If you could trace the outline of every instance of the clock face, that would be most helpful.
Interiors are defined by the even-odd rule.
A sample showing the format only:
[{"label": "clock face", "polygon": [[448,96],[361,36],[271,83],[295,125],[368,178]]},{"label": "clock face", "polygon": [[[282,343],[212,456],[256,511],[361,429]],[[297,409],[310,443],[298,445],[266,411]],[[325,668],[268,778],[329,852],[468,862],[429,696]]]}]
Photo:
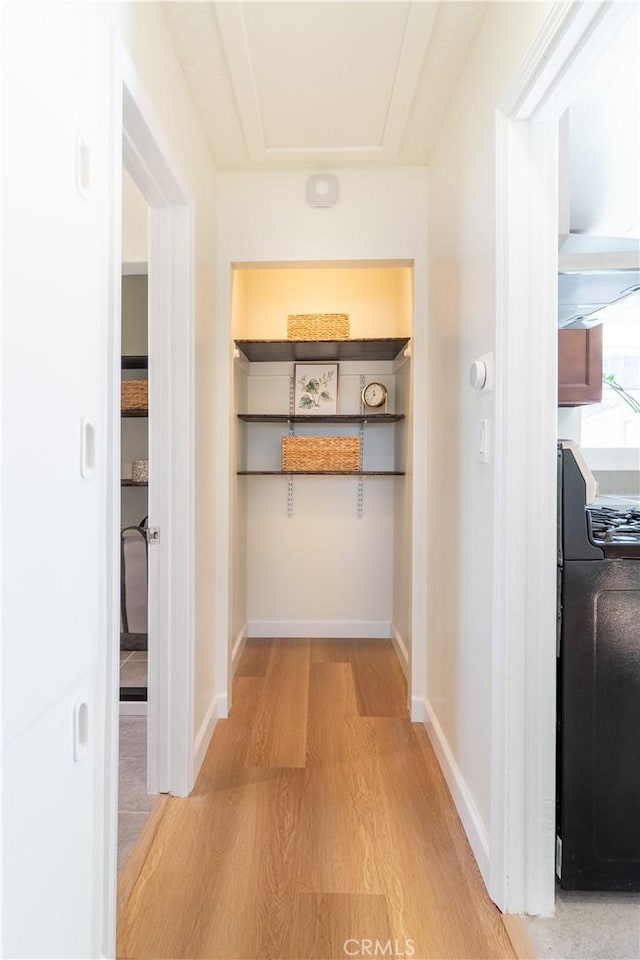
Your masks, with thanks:
[{"label": "clock face", "polygon": [[382,383],[372,382],[365,386],[362,394],[362,398],[365,404],[370,407],[375,408],[382,406],[385,402],[387,398],[387,389]]}]

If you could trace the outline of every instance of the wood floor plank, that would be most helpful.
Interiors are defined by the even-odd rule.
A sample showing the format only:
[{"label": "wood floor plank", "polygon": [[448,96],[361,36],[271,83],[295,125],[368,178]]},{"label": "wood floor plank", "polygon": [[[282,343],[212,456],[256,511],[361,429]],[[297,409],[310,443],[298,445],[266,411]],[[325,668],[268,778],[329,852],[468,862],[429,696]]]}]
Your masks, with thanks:
[{"label": "wood floor plank", "polygon": [[236,671],[236,677],[264,677],[266,672],[270,657],[273,644],[273,640],[268,638],[248,638],[246,643]]},{"label": "wood floor plank", "polygon": [[311,644],[310,652],[311,658],[311,663],[327,662],[350,662],[349,657],[349,646],[353,641],[349,639],[339,639],[331,638],[329,639],[314,639]]},{"label": "wood floor plank", "polygon": [[250,780],[252,775],[247,766],[246,761],[253,734],[255,717],[259,702],[263,684],[263,679],[256,677],[236,677],[234,681],[234,696],[228,719],[219,720],[216,725],[211,745],[204,761],[197,781],[192,796],[206,796],[217,790],[238,786]]},{"label": "wood floor plank", "polygon": [[253,725],[252,735],[247,758],[247,765],[261,767],[305,767],[308,688],[310,653],[308,640],[281,640],[272,647]]},{"label": "wood floor plank", "polygon": [[309,692],[307,774],[305,784],[304,826],[300,838],[300,859],[302,863],[302,890],[310,892],[365,894],[382,892],[377,870],[371,806],[375,772],[368,764],[369,756],[360,741],[361,720],[358,715],[351,664],[338,662],[312,664]]},{"label": "wood floor plank", "polygon": [[391,943],[391,930],[387,913],[386,898],[382,895],[359,895],[299,893],[295,898],[293,919],[288,940],[282,956],[294,960],[335,960],[344,960],[351,954],[362,955],[362,950],[372,951],[374,943],[379,945],[378,956],[394,957],[398,951],[394,949],[392,954],[387,948]]},{"label": "wood floor plank", "polygon": [[348,649],[350,661],[353,667],[354,680],[360,716],[407,717],[406,681],[394,650],[389,641],[379,640],[354,640]]},{"label": "wood floor plank", "polygon": [[[401,721],[367,719],[367,723],[376,729],[375,747],[380,757],[380,788],[384,795],[383,809],[391,845],[402,881],[396,888],[389,888],[389,912],[393,933],[399,938],[413,937],[419,957],[467,959],[513,957],[513,952],[498,912],[487,895],[440,772],[427,767],[417,736],[418,727]],[[465,916],[467,923],[457,923],[454,918]]]},{"label": "wood floor plank", "polygon": [[[137,859],[136,875],[121,896],[118,929],[118,957],[134,960],[169,958],[181,960],[329,960],[346,957],[345,941],[354,949],[362,940],[362,956],[407,957],[409,946],[417,960],[505,960],[515,955],[500,915],[488,897],[424,727],[411,724],[395,693],[387,697],[379,682],[386,655],[394,655],[390,644],[372,644],[372,664],[367,664],[367,642],[331,641],[313,654],[308,641],[273,641],[264,670],[250,647],[244,674],[235,677],[233,705],[228,720],[219,721],[195,791],[188,799],[168,799],[147,848]],[[392,709],[399,715],[363,715],[363,711]]]}]

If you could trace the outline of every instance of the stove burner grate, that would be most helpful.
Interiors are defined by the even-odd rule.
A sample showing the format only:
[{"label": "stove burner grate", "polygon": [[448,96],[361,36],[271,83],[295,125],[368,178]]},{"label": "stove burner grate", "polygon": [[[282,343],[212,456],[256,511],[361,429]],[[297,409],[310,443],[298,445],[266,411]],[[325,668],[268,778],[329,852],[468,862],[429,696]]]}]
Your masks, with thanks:
[{"label": "stove burner grate", "polygon": [[590,532],[594,541],[607,543],[624,542],[640,542],[640,510],[618,510],[608,507],[589,507],[587,510]]}]

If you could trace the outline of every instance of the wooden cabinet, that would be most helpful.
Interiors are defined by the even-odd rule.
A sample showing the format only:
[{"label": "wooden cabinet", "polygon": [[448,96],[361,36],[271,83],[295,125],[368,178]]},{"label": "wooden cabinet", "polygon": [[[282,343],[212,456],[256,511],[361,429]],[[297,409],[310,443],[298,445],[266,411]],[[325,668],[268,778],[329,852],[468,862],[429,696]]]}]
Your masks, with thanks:
[{"label": "wooden cabinet", "polygon": [[590,328],[578,329],[559,329],[558,334],[558,406],[567,407],[598,403],[602,398],[602,324]]}]

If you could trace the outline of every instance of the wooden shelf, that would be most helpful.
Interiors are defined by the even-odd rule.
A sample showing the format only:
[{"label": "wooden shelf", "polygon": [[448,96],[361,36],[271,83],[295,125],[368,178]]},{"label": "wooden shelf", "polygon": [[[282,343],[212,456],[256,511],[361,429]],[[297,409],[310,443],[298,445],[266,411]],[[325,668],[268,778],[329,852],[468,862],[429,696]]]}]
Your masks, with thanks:
[{"label": "wooden shelf", "polygon": [[140,369],[148,369],[148,356],[144,355],[123,355],[121,358],[121,369],[125,370]]},{"label": "wooden shelf", "polygon": [[147,701],[147,687],[145,686],[134,687],[120,686],[120,702],[143,702]]},{"label": "wooden shelf", "polygon": [[281,476],[285,477],[308,476],[340,476],[363,477],[386,477],[405,476],[405,471],[280,471],[237,471],[238,476]]},{"label": "wooden shelf", "polygon": [[408,337],[396,338],[355,339],[332,341],[262,340],[235,340],[235,344],[248,360],[252,362],[316,361],[345,361],[350,360],[359,361],[394,360],[410,341]]},{"label": "wooden shelf", "polygon": [[148,481],[135,481],[128,479],[123,478],[121,481],[121,487],[140,487],[144,488],[148,487]]},{"label": "wooden shelf", "polygon": [[259,414],[237,414],[240,420],[253,423],[330,423],[381,424],[397,422],[404,419],[404,414],[374,414],[354,415],[348,414],[328,415],[324,416],[319,415]]},{"label": "wooden shelf", "polygon": [[121,416],[124,418],[139,418],[148,417],[148,409],[129,409],[127,410],[121,410]]}]

